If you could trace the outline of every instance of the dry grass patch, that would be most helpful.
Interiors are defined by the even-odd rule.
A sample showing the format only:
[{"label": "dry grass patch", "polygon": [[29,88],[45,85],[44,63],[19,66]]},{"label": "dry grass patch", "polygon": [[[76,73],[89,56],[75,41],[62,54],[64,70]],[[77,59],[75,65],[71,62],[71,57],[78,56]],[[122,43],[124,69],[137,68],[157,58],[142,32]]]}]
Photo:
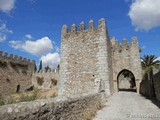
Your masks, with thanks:
[{"label": "dry grass patch", "polygon": [[53,90],[48,90],[44,91],[38,90],[37,89],[32,91],[22,93],[18,93],[8,96],[4,97],[0,96],[0,107],[1,105],[10,104],[22,102],[35,101],[33,100],[41,99],[52,98],[57,96],[57,92],[56,92]]},{"label": "dry grass patch", "polygon": [[97,104],[96,102],[95,108],[84,112],[82,116],[81,120],[92,120],[96,115],[97,111],[103,108],[104,107],[106,106],[99,102]]}]

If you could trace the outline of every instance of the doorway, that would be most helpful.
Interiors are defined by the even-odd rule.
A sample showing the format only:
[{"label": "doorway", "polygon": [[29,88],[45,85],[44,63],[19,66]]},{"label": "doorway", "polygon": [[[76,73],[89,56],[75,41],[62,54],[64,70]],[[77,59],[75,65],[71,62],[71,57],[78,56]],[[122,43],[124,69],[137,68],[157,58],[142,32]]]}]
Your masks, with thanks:
[{"label": "doorway", "polygon": [[135,77],[133,73],[129,70],[125,69],[124,69],[120,71],[117,77],[117,83],[118,91],[131,91],[136,92],[136,86]]}]

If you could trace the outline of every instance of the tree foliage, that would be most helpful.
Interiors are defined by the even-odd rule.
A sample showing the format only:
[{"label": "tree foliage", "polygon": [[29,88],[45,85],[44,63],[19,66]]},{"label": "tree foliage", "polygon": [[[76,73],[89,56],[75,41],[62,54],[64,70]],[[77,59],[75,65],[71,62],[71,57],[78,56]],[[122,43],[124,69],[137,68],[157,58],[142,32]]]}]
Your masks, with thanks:
[{"label": "tree foliage", "polygon": [[34,71],[37,71],[37,67],[35,63]]},{"label": "tree foliage", "polygon": [[144,70],[154,68],[159,68],[160,64],[160,61],[156,59],[158,58],[154,55],[143,55],[145,56],[141,58],[142,62],[141,60],[142,68]]},{"label": "tree foliage", "polygon": [[41,59],[39,66],[39,71],[42,70],[42,61]]},{"label": "tree foliage", "polygon": [[52,69],[48,66],[46,66],[45,69],[46,72]]},{"label": "tree foliage", "polygon": [[144,71],[143,79],[150,79],[150,77],[154,76],[152,75],[153,73],[153,68],[159,69],[160,67],[160,61],[156,59],[158,58],[154,55],[145,55],[141,58],[141,62],[142,68]]}]

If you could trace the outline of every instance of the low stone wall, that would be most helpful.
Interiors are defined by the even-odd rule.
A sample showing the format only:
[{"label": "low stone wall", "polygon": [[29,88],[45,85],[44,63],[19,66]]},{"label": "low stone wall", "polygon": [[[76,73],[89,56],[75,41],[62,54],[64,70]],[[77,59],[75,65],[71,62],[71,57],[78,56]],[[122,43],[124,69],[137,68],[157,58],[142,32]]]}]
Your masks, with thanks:
[{"label": "low stone wall", "polygon": [[84,95],[69,97],[60,96],[55,98],[39,100],[34,101],[30,102],[26,102],[8,105],[3,105],[5,106],[0,107],[0,120],[85,120],[85,117],[84,117],[87,113],[90,114],[93,112],[95,112],[102,103],[103,105],[103,103],[105,99],[104,94],[97,94],[99,93],[95,94]]},{"label": "low stone wall", "polygon": [[152,98],[154,94],[152,93],[155,92],[155,95],[158,101],[159,100],[160,102],[160,71],[155,73],[154,74],[153,80],[154,84],[154,90],[153,92],[152,87],[150,83],[150,80],[145,79],[147,80],[142,80],[142,82],[140,84],[140,93],[145,96],[148,97]]},{"label": "low stone wall", "polygon": [[160,101],[160,71],[158,72],[154,75],[154,85],[156,98]]},{"label": "low stone wall", "polygon": [[142,94],[144,96],[148,97],[152,97],[153,95],[151,92],[151,88],[150,84],[148,80],[142,80],[140,84],[140,94]]}]

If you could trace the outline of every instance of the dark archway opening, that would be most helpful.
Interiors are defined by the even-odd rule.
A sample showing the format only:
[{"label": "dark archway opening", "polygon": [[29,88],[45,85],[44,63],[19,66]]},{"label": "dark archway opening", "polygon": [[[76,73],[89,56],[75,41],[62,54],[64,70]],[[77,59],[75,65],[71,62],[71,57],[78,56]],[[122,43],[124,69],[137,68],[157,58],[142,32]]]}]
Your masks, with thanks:
[{"label": "dark archway opening", "polygon": [[117,81],[118,91],[131,91],[136,92],[136,85],[135,78],[134,74],[130,71],[126,69],[122,69],[124,70],[120,71],[117,77]]},{"label": "dark archway opening", "polygon": [[17,88],[16,93],[19,93],[20,91],[20,85],[17,85]]}]

